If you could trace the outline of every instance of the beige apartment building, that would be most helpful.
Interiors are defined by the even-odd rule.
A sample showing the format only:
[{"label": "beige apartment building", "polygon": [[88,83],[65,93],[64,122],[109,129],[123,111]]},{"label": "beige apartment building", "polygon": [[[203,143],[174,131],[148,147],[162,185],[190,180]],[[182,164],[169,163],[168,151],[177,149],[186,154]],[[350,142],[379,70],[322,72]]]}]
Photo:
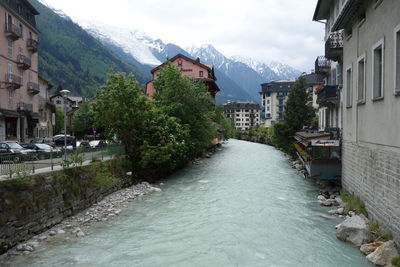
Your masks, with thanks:
[{"label": "beige apartment building", "polygon": [[260,125],[260,105],[256,103],[247,101],[240,101],[236,102],[228,102],[223,105],[224,109],[224,113],[226,117],[232,119],[234,123],[236,129],[243,130],[247,130],[253,127]]},{"label": "beige apartment building", "polygon": [[338,32],[342,34],[342,50],[338,60],[343,69],[343,86],[341,100],[341,107],[343,115],[342,167],[342,183],[345,189],[359,196],[365,203],[371,219],[378,221],[382,227],[393,232],[395,239],[400,240],[400,119],[400,1],[396,0],[319,0],[315,11],[314,20],[321,20],[326,22],[326,33],[331,36]]},{"label": "beige apartment building", "polygon": [[295,81],[289,80],[281,80],[277,81],[270,81],[272,82],[262,84],[261,87],[262,89],[260,93],[262,106],[264,109],[265,115],[264,126],[269,127],[279,121],[284,120],[284,107],[288,97],[289,91],[293,88]]},{"label": "beige apartment building", "polygon": [[15,140],[21,142],[25,142],[34,137],[39,119],[39,99],[38,95],[40,91],[38,81],[38,32],[36,25],[35,16],[39,14],[37,10],[26,0],[0,0],[0,109],[0,140]]},{"label": "beige apartment building", "polygon": [[43,78],[44,77],[39,76],[39,86],[40,90],[39,97],[39,111],[40,115],[39,124],[37,128],[37,132],[36,136],[39,138],[49,138],[53,137],[54,131],[55,120],[56,106],[50,100],[50,91],[53,86],[50,82]]}]

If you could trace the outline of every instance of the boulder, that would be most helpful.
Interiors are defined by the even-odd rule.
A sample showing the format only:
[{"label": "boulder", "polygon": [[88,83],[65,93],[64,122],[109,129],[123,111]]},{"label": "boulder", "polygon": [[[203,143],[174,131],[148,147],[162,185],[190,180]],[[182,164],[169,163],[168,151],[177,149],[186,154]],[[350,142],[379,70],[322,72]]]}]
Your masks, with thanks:
[{"label": "boulder", "polygon": [[377,242],[370,243],[366,244],[363,244],[360,248],[360,250],[363,254],[368,255],[375,251],[375,250],[383,244],[383,242],[379,242],[379,241]]},{"label": "boulder", "polygon": [[363,244],[371,241],[372,237],[370,232],[366,221],[360,216],[356,215],[348,218],[339,225],[337,227],[336,235],[338,239],[352,244],[355,246],[359,247]]},{"label": "boulder", "polygon": [[343,215],[344,211],[344,208],[338,208],[337,210],[337,214],[342,215]]},{"label": "boulder", "polygon": [[366,257],[368,261],[369,261],[374,264],[380,266],[386,265],[390,265],[392,259],[399,256],[396,246],[393,240],[384,243],[380,246],[373,252]]},{"label": "boulder", "polygon": [[322,195],[318,195],[317,199],[320,201],[326,201],[326,198]]}]

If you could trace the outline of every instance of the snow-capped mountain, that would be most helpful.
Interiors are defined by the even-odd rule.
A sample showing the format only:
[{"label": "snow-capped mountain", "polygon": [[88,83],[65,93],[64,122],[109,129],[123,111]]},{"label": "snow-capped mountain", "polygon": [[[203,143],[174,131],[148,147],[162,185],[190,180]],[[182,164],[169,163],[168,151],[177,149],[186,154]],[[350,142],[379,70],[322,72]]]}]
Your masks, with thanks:
[{"label": "snow-capped mountain", "polygon": [[161,62],[153,53],[152,49],[158,50],[162,50],[165,45],[159,40],[154,41],[154,40],[143,32],[135,29],[126,29],[95,22],[91,22],[79,20],[80,21],[76,21],[79,25],[94,37],[102,42],[102,43],[115,45],[120,47],[125,53],[129,54],[142,64],[153,65],[153,66],[161,64]]},{"label": "snow-capped mountain", "polygon": [[260,89],[260,84],[271,80],[295,78],[301,73],[286,65],[278,63],[271,63],[270,65],[252,60],[239,57],[228,58],[210,44],[203,45],[199,47],[192,46],[184,49],[174,44],[165,44],[161,39],[154,39],[145,33],[135,29],[128,29],[111,26],[96,22],[80,21],[76,21],[80,26],[114,52],[140,68],[144,73],[148,72],[151,68],[180,53],[193,58],[200,58],[201,62],[207,64],[213,64],[217,73],[218,83],[221,89],[220,95],[226,100],[251,100],[260,101],[259,93]]},{"label": "snow-capped mountain", "polygon": [[288,65],[273,61],[269,63],[264,63],[250,58],[239,56],[234,56],[230,58],[236,61],[241,62],[247,65],[262,75],[267,81],[271,80],[280,79],[285,79],[290,80],[299,77],[301,73],[300,71]]},{"label": "snow-capped mountain", "polygon": [[60,17],[64,19],[70,20],[72,19],[61,10],[55,8],[50,5],[44,0],[39,0],[37,1],[49,8],[55,13],[60,16]]}]

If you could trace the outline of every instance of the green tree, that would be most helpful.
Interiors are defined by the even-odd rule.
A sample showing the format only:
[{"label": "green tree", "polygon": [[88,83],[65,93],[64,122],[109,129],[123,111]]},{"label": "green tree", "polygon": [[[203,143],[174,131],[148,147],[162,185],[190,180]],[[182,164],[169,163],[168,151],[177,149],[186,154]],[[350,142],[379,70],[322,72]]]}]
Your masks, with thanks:
[{"label": "green tree", "polygon": [[305,79],[301,75],[296,81],[293,88],[289,93],[287,101],[285,105],[284,117],[284,121],[290,131],[289,134],[293,134],[302,128],[302,126],[308,122],[310,122],[315,115],[315,111],[313,107],[307,104],[307,94],[306,90],[307,86]]},{"label": "green tree", "polygon": [[234,127],[233,120],[228,118],[224,115],[224,111],[222,106],[216,106],[215,111],[215,120],[218,125],[222,126],[222,127],[224,130],[224,136],[225,140],[226,140],[235,136],[236,134],[236,128]]},{"label": "green tree", "polygon": [[75,136],[79,137],[83,137],[86,134],[91,134],[93,131],[94,122],[93,121],[93,114],[92,109],[90,103],[83,103],[77,111],[75,111],[72,117],[72,130]]},{"label": "green tree", "polygon": [[96,93],[96,100],[93,104],[93,116],[96,127],[103,127],[108,138],[117,138],[122,141],[125,146],[127,156],[132,164],[133,171],[142,168],[164,172],[168,172],[181,165],[187,162],[189,147],[186,142],[189,137],[189,130],[185,125],[181,125],[178,119],[169,116],[163,112],[151,101],[144,96],[135,79],[132,75],[126,76],[120,73],[112,73],[104,86]]},{"label": "green tree", "polygon": [[57,106],[56,111],[55,120],[54,135],[62,133],[64,130],[64,115],[63,111],[59,108]]},{"label": "green tree", "polygon": [[211,141],[216,135],[216,128],[212,121],[212,117],[215,116],[214,111],[215,105],[203,81],[189,78],[181,75],[180,71],[175,66],[168,62],[160,71],[157,78],[153,83],[157,91],[154,95],[155,103],[163,112],[172,117],[178,118],[181,124],[188,126],[190,136],[188,143],[191,148],[191,157],[195,156],[211,145]]}]

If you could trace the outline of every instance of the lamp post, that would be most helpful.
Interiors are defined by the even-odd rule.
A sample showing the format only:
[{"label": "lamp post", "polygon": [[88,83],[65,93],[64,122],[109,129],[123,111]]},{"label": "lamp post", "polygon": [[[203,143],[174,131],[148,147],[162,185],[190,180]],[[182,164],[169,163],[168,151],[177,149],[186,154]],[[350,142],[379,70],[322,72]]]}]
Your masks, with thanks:
[{"label": "lamp post", "polygon": [[66,99],[67,95],[71,92],[68,90],[64,89],[59,92],[62,94],[63,98],[63,102],[64,120],[64,159],[67,160],[67,133],[66,129],[67,121],[67,114]]}]

